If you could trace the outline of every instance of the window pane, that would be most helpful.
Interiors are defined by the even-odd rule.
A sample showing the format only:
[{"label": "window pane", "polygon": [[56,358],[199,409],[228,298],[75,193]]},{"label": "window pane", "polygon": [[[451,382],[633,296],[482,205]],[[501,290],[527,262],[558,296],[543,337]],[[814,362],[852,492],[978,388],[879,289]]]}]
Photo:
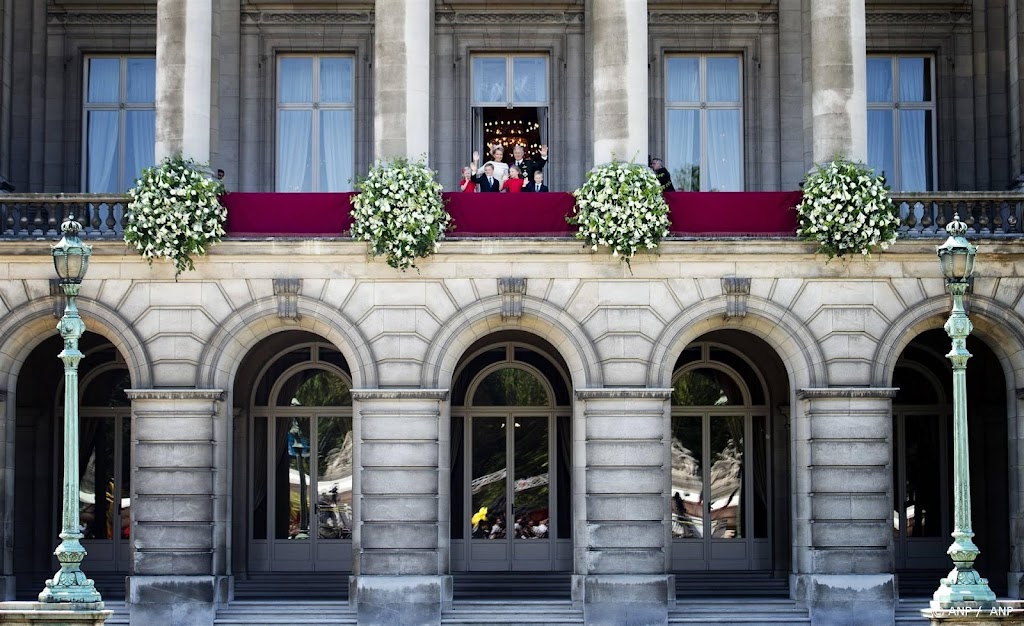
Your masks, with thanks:
[{"label": "window pane", "polygon": [[751,470],[754,490],[753,533],[753,538],[768,538],[768,519],[769,483],[767,454],[768,436],[765,416],[754,416],[752,420],[752,465]]},{"label": "window pane", "polygon": [[279,84],[279,103],[301,103],[312,102],[312,58],[306,57],[287,57],[280,59],[279,64],[280,69],[278,78]]},{"label": "window pane", "polygon": [[668,57],[666,64],[666,100],[670,102],[698,102],[700,98],[699,93],[699,57]]},{"label": "window pane", "polygon": [[876,175],[885,175],[889,182],[894,174],[893,165],[894,160],[893,153],[893,127],[892,110],[868,110],[868,164],[874,171]]},{"label": "window pane", "polygon": [[672,418],[672,430],[673,436],[671,445],[672,467],[671,503],[672,511],[672,536],[679,538],[699,538],[704,536],[702,448],[702,418],[691,416],[677,416]]},{"label": "window pane", "polygon": [[938,537],[943,535],[943,526],[940,489],[941,481],[937,478],[943,475],[940,459],[939,420],[934,416],[908,415],[904,417],[906,494],[903,506],[907,520],[906,537]]},{"label": "window pane", "polygon": [[715,539],[743,539],[747,533],[746,528],[744,494],[744,417],[713,417],[710,421],[710,478],[709,493],[711,520],[711,536]]},{"label": "window pane", "polygon": [[155,58],[128,58],[127,63],[127,103],[155,103]]},{"label": "window pane", "polygon": [[548,538],[550,525],[549,496],[550,490],[548,441],[548,417],[516,417],[514,420],[515,484],[513,509],[515,518],[515,539]]},{"label": "window pane", "polygon": [[282,386],[277,398],[277,406],[346,406],[351,405],[351,396],[349,386],[343,379],[328,371],[315,369],[307,369],[292,375]]},{"label": "window pane", "polygon": [[900,174],[899,187],[901,191],[927,191],[931,189],[931,111],[902,109],[899,113],[900,125]]},{"label": "window pane", "polygon": [[86,191],[93,193],[116,193],[125,190],[117,189],[118,137],[118,111],[90,111],[87,115],[87,156]]},{"label": "window pane", "polygon": [[84,539],[113,539],[115,509],[114,505],[115,493],[114,473],[115,453],[115,418],[88,418],[81,421],[80,444],[80,461],[84,461],[84,468],[81,472],[79,497],[80,503],[80,522],[84,529]]},{"label": "window pane", "polygon": [[88,103],[119,103],[120,65],[120,58],[94,58],[89,60]]},{"label": "window pane", "polygon": [[252,503],[253,514],[252,539],[267,539],[267,503],[268,495],[267,472],[267,417],[258,416],[253,419],[251,436],[252,446]]},{"label": "window pane", "polygon": [[699,109],[671,109],[667,111],[666,130],[666,145],[665,166],[670,172],[676,189],[682,191],[695,191],[700,189],[700,143]]},{"label": "window pane", "polygon": [[352,525],[352,464],[353,454],[352,421],[350,417],[330,416],[322,416],[318,418],[317,495],[317,536],[322,539],[342,539],[351,537]]},{"label": "window pane", "polygon": [[867,59],[867,102],[893,102],[892,83],[892,58],[887,58],[872,57]]},{"label": "window pane", "polygon": [[[285,418],[278,418],[276,423],[275,454],[275,539],[308,539],[311,482],[310,469],[310,418],[303,417],[292,420]],[[293,433],[292,429],[297,426],[298,433]]]},{"label": "window pane", "polygon": [[507,93],[506,58],[476,57],[473,61],[473,98],[476,103],[507,103]]},{"label": "window pane", "polygon": [[331,192],[351,190],[353,175],[352,166],[353,140],[353,110],[321,110],[320,165],[319,191]]},{"label": "window pane", "polygon": [[709,109],[707,113],[707,173],[700,189],[707,191],[742,191],[741,117],[740,111],[735,109],[723,110]]},{"label": "window pane", "polygon": [[706,62],[707,74],[707,102],[740,102],[740,84],[739,59],[735,57],[709,57]]},{"label": "window pane", "polygon": [[353,63],[351,58],[323,58],[320,64],[320,101],[327,103],[351,103],[353,99],[352,89],[353,77]]},{"label": "window pane", "polygon": [[471,515],[472,535],[473,539],[505,539],[507,527],[505,513],[507,500],[506,495],[506,451],[505,418],[484,418],[474,417],[473,421],[472,436],[472,459],[471,486],[472,496]]},{"label": "window pane", "polygon": [[119,513],[120,526],[119,530],[121,539],[130,539],[130,528],[131,492],[130,486],[131,468],[131,421],[130,417],[123,417],[121,421],[120,492],[119,499],[120,515]]},{"label": "window pane", "polygon": [[153,166],[155,159],[155,110],[128,110],[126,114],[125,171],[125,187],[131,186],[134,180],[138,178],[143,168]]},{"label": "window pane", "polygon": [[899,98],[901,102],[926,102],[932,100],[931,91],[931,80],[930,59],[922,58],[912,58],[900,57],[899,62]]},{"label": "window pane", "polygon": [[473,397],[473,406],[545,406],[549,404],[547,392],[542,383],[531,373],[521,369],[513,368],[505,368],[487,375],[478,386]]},{"label": "window pane", "polygon": [[546,82],[547,78],[546,65],[546,58],[513,58],[513,102],[520,103],[531,103],[546,102],[547,98]]},{"label": "window pane", "polygon": [[731,376],[721,371],[708,368],[700,368],[683,373],[676,380],[673,387],[672,404],[678,406],[724,406],[743,405],[743,398],[741,390]]},{"label": "window pane", "polygon": [[312,169],[311,164],[312,154],[312,111],[281,110],[279,114],[279,136],[277,156],[278,170],[277,192],[305,192],[312,191]]}]

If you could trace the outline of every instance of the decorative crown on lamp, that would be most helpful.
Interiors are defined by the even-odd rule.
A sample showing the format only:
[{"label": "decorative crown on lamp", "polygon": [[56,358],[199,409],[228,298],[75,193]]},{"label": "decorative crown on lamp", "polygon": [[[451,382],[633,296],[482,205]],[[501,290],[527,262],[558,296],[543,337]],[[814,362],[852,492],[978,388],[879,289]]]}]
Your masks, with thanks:
[{"label": "decorative crown on lamp", "polygon": [[52,247],[51,253],[53,257],[55,269],[62,284],[80,284],[86,273],[91,252],[91,247],[81,241],[78,235],[82,227],[71,214],[68,220],[62,223],[61,228],[63,235],[59,242]]},{"label": "decorative crown on lamp", "polygon": [[941,269],[947,281],[960,282],[966,282],[973,273],[977,248],[964,238],[968,226],[960,220],[958,213],[954,213],[953,221],[946,226],[949,237],[942,245],[937,247],[936,251],[939,259]]}]

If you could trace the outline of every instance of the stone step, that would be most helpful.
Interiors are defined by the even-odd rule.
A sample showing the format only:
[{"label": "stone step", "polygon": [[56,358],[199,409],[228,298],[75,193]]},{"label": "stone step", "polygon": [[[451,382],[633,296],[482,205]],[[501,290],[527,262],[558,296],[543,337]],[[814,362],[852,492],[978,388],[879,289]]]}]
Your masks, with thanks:
[{"label": "stone step", "polygon": [[672,624],[746,624],[803,625],[810,624],[808,611],[789,599],[757,599],[753,600],[742,598],[725,599],[723,598],[700,600],[688,598],[677,602],[676,607],[670,610],[668,622]]},{"label": "stone step", "polygon": [[460,625],[505,624],[518,626],[523,625],[578,626],[583,624],[583,610],[573,609],[570,602],[534,601],[525,600],[512,603],[487,601],[456,601],[450,610],[442,612],[442,624]]},{"label": "stone step", "polygon": [[234,601],[218,611],[213,624],[221,626],[237,625],[254,626],[276,626],[306,624],[330,625],[348,625],[357,623],[355,610],[346,602],[318,601],[307,601],[300,603],[284,602],[276,600],[263,601]]},{"label": "stone step", "polygon": [[901,598],[898,603],[895,612],[895,622],[903,624],[912,623],[927,623],[929,620],[921,615],[920,611],[929,607],[929,602],[930,598]]}]

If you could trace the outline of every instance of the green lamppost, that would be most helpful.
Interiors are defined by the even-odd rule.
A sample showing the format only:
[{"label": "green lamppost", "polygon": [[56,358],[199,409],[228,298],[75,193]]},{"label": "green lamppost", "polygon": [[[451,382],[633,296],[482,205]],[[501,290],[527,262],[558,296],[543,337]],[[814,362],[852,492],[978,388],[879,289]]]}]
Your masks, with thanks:
[{"label": "green lamppost", "polygon": [[64,314],[57,326],[65,345],[58,356],[64,363],[65,372],[64,379],[64,450],[62,540],[54,553],[60,563],[60,569],[52,579],[46,581],[46,587],[39,595],[39,602],[70,603],[97,603],[103,601],[92,580],[87,578],[80,566],[87,553],[80,541],[82,537],[79,512],[79,459],[78,364],[83,356],[78,347],[78,342],[85,330],[85,325],[79,316],[75,301],[82,280],[87,270],[91,248],[77,236],[82,226],[70,216],[60,227],[64,237],[51,249],[54,263],[67,303]]},{"label": "green lamppost", "polygon": [[947,551],[955,566],[947,577],[941,580],[931,602],[931,608],[940,610],[968,606],[980,608],[995,606],[996,597],[987,582],[974,568],[974,562],[980,552],[972,540],[969,458],[966,407],[966,364],[971,355],[966,348],[966,340],[973,328],[963,306],[963,300],[975,263],[976,247],[964,238],[967,228],[956,213],[952,222],[946,226],[949,237],[943,245],[937,247],[938,259],[953,301],[952,313],[943,327],[952,340],[952,349],[947,355],[952,364],[954,409],[953,422],[954,454],[954,519],[953,542]]}]

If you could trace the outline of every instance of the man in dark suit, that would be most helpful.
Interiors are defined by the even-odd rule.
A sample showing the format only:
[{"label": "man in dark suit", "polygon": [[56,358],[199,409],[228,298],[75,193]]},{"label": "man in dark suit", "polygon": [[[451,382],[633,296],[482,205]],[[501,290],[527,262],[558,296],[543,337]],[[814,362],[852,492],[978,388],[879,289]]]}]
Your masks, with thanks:
[{"label": "man in dark suit", "polygon": [[524,146],[516,144],[513,149],[512,159],[506,162],[510,165],[518,166],[523,177],[528,181],[532,181],[534,172],[542,170],[547,163],[548,155],[548,147],[542,144],[538,157],[531,159],[526,157]]},{"label": "man in dark suit", "polygon": [[655,173],[659,183],[662,186],[663,192],[673,192],[675,191],[669,171],[665,167],[662,159],[654,157],[650,161],[650,167]]},{"label": "man in dark suit", "polygon": [[532,180],[523,187],[523,192],[548,192],[548,187],[543,183],[544,175],[542,170],[535,170]]},{"label": "man in dark suit", "polygon": [[490,163],[484,164],[483,172],[472,177],[472,179],[476,184],[480,192],[499,192],[501,187],[499,179],[494,176],[494,167]]}]

